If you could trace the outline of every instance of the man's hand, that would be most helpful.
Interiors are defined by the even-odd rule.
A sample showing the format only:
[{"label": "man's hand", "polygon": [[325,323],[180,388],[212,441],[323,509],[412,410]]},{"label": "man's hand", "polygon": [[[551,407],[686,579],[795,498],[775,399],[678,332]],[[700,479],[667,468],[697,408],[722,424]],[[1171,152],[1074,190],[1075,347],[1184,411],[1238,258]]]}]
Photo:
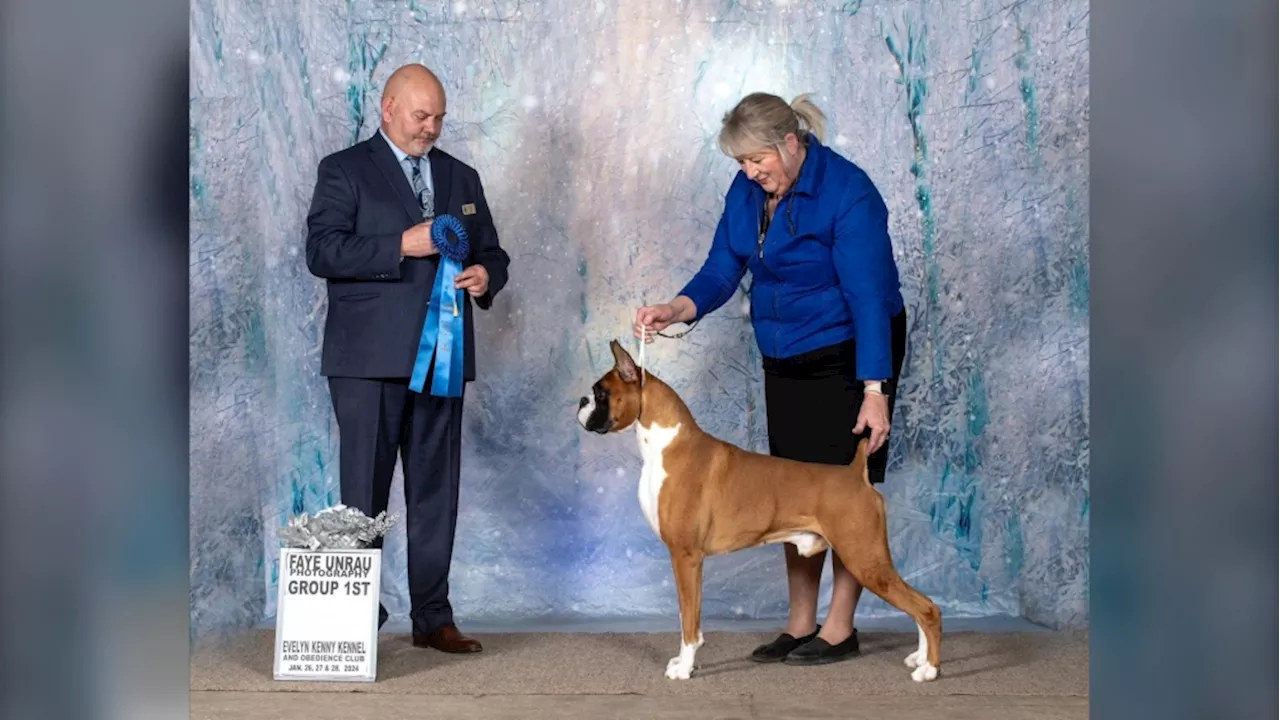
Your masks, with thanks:
[{"label": "man's hand", "polygon": [[425,257],[438,253],[431,239],[431,232],[433,221],[427,221],[411,227],[402,234],[401,254],[405,257]]},{"label": "man's hand", "polygon": [[468,267],[455,277],[455,288],[464,289],[473,297],[478,297],[485,294],[488,290],[489,276],[484,266],[479,264]]}]

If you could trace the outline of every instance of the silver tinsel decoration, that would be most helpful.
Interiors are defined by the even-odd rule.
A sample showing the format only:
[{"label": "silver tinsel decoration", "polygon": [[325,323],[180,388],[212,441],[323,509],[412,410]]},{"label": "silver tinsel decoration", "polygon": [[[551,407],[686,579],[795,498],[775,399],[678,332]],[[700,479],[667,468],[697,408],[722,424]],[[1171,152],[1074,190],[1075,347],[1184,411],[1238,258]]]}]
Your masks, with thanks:
[{"label": "silver tinsel decoration", "polygon": [[280,530],[279,536],[285,547],[319,550],[365,549],[376,539],[386,534],[399,518],[396,514],[390,516],[384,511],[375,518],[370,518],[359,510],[340,504],[320,511],[312,517],[305,513],[291,518],[287,526]]}]

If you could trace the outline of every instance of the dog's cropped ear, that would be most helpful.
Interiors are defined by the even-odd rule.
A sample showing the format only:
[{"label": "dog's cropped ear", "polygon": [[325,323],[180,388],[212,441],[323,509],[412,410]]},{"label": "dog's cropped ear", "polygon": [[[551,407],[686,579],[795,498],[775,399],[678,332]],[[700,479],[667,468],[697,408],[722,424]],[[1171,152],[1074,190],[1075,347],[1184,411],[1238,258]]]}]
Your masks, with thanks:
[{"label": "dog's cropped ear", "polygon": [[624,382],[633,383],[638,381],[639,374],[633,358],[627,352],[616,339],[611,341],[610,346],[613,355],[615,359],[615,368]]}]

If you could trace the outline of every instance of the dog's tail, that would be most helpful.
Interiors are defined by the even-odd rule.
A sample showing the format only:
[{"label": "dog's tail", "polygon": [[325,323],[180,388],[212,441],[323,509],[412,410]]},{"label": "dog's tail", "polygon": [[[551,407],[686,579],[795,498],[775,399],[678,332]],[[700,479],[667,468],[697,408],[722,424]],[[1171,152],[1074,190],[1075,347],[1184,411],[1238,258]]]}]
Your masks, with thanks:
[{"label": "dog's tail", "polygon": [[868,460],[869,454],[868,450],[869,438],[864,436],[858,439],[857,447],[854,458],[850,465],[855,471],[862,481],[870,485],[870,481],[868,467]]}]

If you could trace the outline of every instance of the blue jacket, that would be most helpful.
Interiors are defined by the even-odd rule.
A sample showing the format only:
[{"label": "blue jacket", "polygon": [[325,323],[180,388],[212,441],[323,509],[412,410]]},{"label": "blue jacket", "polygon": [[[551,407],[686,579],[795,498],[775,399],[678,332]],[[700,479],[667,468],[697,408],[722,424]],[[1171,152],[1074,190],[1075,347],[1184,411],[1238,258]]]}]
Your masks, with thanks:
[{"label": "blue jacket", "polygon": [[858,379],[886,379],[892,376],[890,321],[904,306],[887,226],[888,209],[866,172],[809,136],[807,157],[791,190],[780,200],[762,246],[757,245],[766,193],[761,187],[740,171],[726,194],[725,207],[705,264],[680,293],[694,301],[698,319],[714,311],[732,297],[747,269],[752,272],[751,316],[760,352],[767,357],[786,358],[854,338],[856,345],[856,374]]}]

